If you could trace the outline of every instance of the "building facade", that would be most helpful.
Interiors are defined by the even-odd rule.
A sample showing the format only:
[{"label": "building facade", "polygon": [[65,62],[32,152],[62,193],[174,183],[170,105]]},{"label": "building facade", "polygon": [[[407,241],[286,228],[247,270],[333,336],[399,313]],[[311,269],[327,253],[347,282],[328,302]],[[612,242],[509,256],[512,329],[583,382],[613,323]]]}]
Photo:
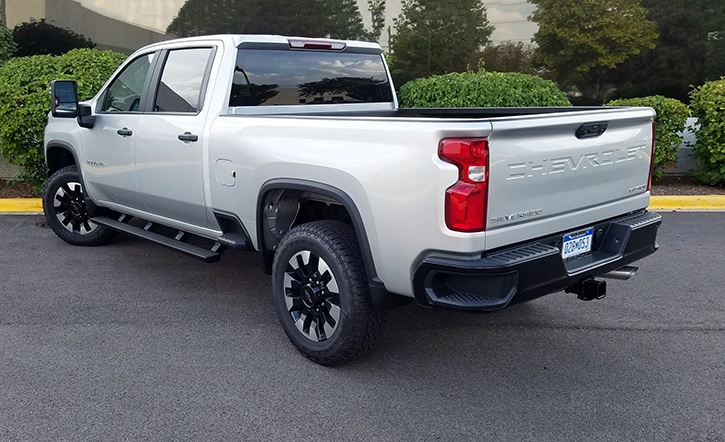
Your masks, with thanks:
[{"label": "building facade", "polygon": [[139,25],[133,24],[119,18],[110,17],[102,10],[92,9],[76,0],[2,0],[3,18],[7,27],[11,29],[20,23],[43,19],[49,23],[72,31],[92,40],[96,44],[98,49],[109,49],[128,54],[145,45],[169,38],[162,32]]}]

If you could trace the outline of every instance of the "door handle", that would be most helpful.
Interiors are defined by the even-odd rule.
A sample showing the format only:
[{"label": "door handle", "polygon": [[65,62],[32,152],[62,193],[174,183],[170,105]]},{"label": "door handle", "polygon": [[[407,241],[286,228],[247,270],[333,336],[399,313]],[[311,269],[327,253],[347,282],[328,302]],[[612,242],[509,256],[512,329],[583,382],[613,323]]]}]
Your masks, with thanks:
[{"label": "door handle", "polygon": [[606,130],[608,126],[608,122],[599,122],[593,123],[582,124],[577,130],[575,134],[578,139],[590,138],[597,137],[601,136]]},{"label": "door handle", "polygon": [[178,139],[182,141],[185,141],[194,142],[198,141],[198,136],[189,132],[186,132],[183,134],[178,135]]},{"label": "door handle", "polygon": [[125,127],[124,127],[121,129],[117,130],[117,134],[121,136],[130,136],[134,133],[132,131]]}]

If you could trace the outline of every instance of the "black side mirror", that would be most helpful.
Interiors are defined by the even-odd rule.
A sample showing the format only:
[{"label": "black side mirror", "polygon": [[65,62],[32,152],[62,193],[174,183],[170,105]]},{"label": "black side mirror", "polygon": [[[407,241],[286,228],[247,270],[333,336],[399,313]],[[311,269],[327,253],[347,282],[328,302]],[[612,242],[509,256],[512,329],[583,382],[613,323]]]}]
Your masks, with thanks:
[{"label": "black side mirror", "polygon": [[74,80],[56,80],[51,83],[51,103],[52,117],[69,118],[74,118],[78,116],[78,102],[77,85]]}]

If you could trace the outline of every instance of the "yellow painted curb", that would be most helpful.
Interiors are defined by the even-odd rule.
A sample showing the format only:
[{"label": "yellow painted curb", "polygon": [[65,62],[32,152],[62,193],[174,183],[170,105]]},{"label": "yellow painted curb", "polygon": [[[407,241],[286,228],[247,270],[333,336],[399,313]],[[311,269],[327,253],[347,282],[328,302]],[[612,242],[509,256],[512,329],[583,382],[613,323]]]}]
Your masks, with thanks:
[{"label": "yellow painted curb", "polygon": [[650,204],[648,208],[652,210],[670,210],[674,211],[678,210],[685,211],[725,211],[725,195],[709,195],[705,196],[699,195],[681,195],[679,196],[652,196],[650,200]]},{"label": "yellow painted curb", "polygon": [[0,198],[0,213],[41,213],[43,212],[41,199],[33,198]]}]

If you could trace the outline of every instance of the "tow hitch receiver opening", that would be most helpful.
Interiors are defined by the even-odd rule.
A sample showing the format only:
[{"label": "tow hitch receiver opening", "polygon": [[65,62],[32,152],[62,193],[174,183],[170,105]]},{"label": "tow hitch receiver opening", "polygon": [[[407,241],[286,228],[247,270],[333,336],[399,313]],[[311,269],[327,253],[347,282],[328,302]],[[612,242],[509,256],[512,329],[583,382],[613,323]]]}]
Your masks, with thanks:
[{"label": "tow hitch receiver opening", "polygon": [[593,277],[588,279],[583,279],[572,286],[565,289],[565,293],[572,293],[577,294],[577,298],[584,301],[591,301],[597,299],[603,299],[606,295],[606,282],[595,280]]}]

